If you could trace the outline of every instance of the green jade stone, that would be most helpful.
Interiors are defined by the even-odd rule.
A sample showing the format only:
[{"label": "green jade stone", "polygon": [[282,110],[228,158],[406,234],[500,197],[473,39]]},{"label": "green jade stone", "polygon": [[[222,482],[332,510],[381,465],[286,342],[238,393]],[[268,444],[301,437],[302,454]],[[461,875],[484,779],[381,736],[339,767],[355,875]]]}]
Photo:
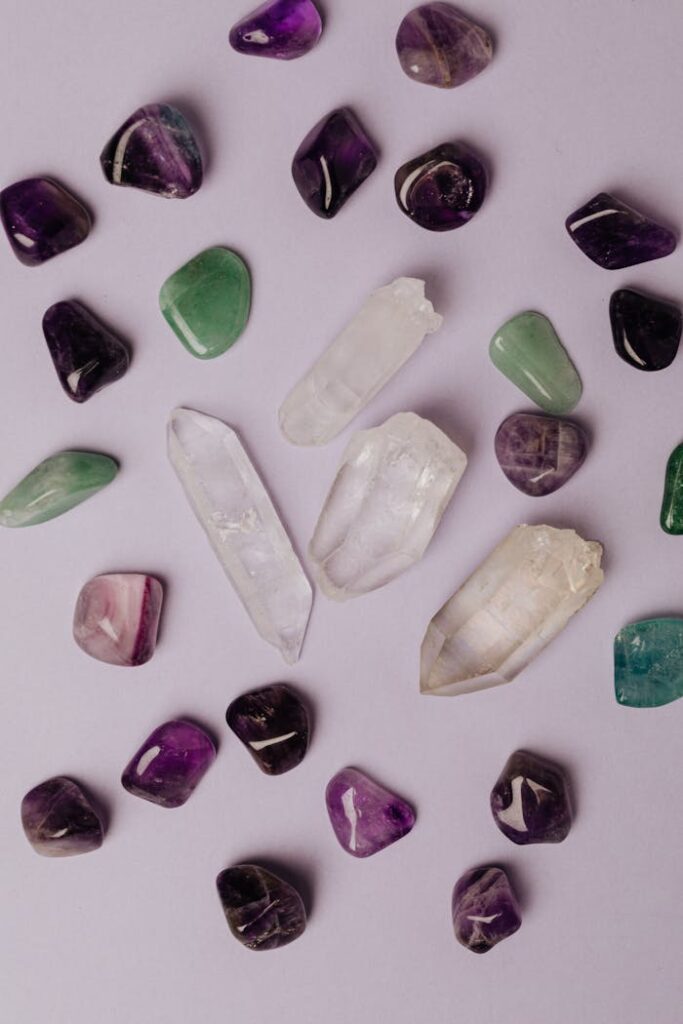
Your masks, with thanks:
[{"label": "green jade stone", "polygon": [[669,459],[666,471],[664,492],[660,520],[662,529],[669,534],[676,535],[683,534],[683,443],[675,448]]},{"label": "green jade stone", "polygon": [[212,359],[224,353],[240,337],[248,319],[251,301],[251,278],[245,263],[236,253],[224,247],[213,247],[203,251],[171,275],[162,286],[160,294],[160,306],[164,317],[187,350],[198,359]]},{"label": "green jade stone", "polygon": [[626,626],[616,635],[614,653],[616,700],[623,705],[636,708],[648,708],[662,706],[683,697],[683,619],[660,618],[642,621]]},{"label": "green jade stone", "polygon": [[0,525],[7,527],[26,527],[42,523],[59,516],[91,497],[113,480],[118,472],[117,462],[105,455],[76,451],[65,451],[48,458],[35,467],[0,503]]},{"label": "green jade stone", "polygon": [[582,394],[582,383],[574,366],[550,321],[544,316],[536,312],[528,311],[515,316],[504,324],[495,335],[490,344],[490,357],[496,368],[523,392],[530,399],[546,412],[558,415],[569,413],[577,404]]}]

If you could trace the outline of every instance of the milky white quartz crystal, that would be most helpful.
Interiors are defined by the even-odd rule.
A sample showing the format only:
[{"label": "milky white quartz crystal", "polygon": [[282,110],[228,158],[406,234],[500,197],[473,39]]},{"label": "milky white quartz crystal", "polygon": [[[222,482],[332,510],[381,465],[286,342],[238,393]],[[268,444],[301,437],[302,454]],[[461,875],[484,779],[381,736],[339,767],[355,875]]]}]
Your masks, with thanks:
[{"label": "milky white quartz crystal", "polygon": [[347,447],[341,465],[321,513],[309,550],[318,584],[327,596],[340,601],[380,588],[419,560],[429,544],[467,464],[466,454],[431,422],[413,413],[399,413],[379,427],[356,433]]},{"label": "milky white quartz crystal", "polygon": [[269,496],[236,433],[219,419],[180,407],[172,413],[168,427],[168,450],[170,460],[182,484],[188,499],[218,558],[260,635],[269,643],[277,647],[288,664],[296,663],[301,649],[312,605],[312,590]]},{"label": "milky white quartz crystal", "polygon": [[598,542],[584,541],[574,530],[522,525],[514,528],[434,617],[429,626],[422,645],[420,689],[424,694],[453,695],[475,691],[510,681],[564,628],[571,617],[582,608],[602,584],[604,575],[601,569],[602,546]]},{"label": "milky white quartz crystal", "polygon": [[309,372],[292,390],[281,407],[279,415],[281,428],[286,438],[295,445],[324,445],[341,432],[415,352],[426,336],[439,329],[443,318],[435,313],[432,304],[426,299],[424,281],[411,278],[399,278],[371,295],[355,317],[321,356]]}]

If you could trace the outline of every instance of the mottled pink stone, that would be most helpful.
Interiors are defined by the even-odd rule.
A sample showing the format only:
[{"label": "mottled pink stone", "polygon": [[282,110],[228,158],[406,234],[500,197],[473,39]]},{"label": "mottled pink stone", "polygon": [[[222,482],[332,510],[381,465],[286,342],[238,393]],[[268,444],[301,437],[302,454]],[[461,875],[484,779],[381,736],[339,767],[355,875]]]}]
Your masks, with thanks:
[{"label": "mottled pink stone", "polygon": [[96,659],[113,665],[130,667],[145,664],[154,654],[163,595],[163,590],[159,581],[145,574],[121,573],[96,576],[81,589],[76,605],[73,628],[74,638],[81,649]]},{"label": "mottled pink stone", "polygon": [[175,720],[167,722],[155,729],[139,749],[124,771],[121,780],[125,789],[132,794],[167,808],[177,808],[186,802],[216,757],[216,751],[213,741],[203,729],[187,721]]},{"label": "mottled pink stone", "polygon": [[415,813],[408,803],[354,768],[345,768],[334,776],[328,784],[326,792],[326,804],[332,827],[341,846],[354,857],[363,858],[370,856],[390,845],[410,832],[415,822]]}]

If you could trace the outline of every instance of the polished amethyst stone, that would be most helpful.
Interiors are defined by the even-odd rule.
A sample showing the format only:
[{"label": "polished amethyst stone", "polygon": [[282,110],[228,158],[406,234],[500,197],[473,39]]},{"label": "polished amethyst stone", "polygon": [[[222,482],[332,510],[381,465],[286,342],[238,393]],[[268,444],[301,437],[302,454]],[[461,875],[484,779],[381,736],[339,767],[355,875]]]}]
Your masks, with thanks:
[{"label": "polished amethyst stone", "polygon": [[313,0],[268,0],[232,27],[230,34],[230,44],[237,51],[245,54],[285,60],[291,60],[305,55],[317,44],[322,32],[322,20]]},{"label": "polished amethyst stone", "polygon": [[280,775],[294,768],[301,763],[307,751],[309,739],[309,717],[305,705],[285,684],[274,684],[242,695],[231,703],[226,712],[227,724],[245,746],[261,769],[268,775]]},{"label": "polished amethyst stone", "polygon": [[495,453],[503,473],[517,489],[530,496],[544,496],[552,493],[566,484],[584,462],[588,448],[588,440],[585,432],[577,423],[554,416],[521,413],[511,415],[500,425],[495,438]]},{"label": "polished amethyst stone", "polygon": [[485,168],[476,156],[464,145],[447,143],[435,148],[403,165],[395,174],[395,193],[400,208],[409,217],[425,229],[433,231],[445,231],[457,228],[467,223],[481,207],[486,194],[487,178]]},{"label": "polished amethyst stone", "polygon": [[402,69],[412,80],[442,88],[452,88],[464,84],[485,69],[491,61],[493,50],[492,39],[483,28],[468,18],[449,3],[435,2],[421,5],[407,14],[401,23],[396,40],[396,48]]},{"label": "polished amethyst stone", "polygon": [[86,853],[99,848],[102,844],[104,836],[104,825],[100,815],[80,785],[66,777],[54,777],[35,787],[23,798],[21,806],[21,820],[26,837],[37,853],[49,857],[65,857]]},{"label": "polished amethyst stone", "polygon": [[566,222],[567,231],[582,252],[598,265],[606,269],[620,269],[668,256],[676,247],[676,237],[672,232],[607,193],[601,193],[570,215]]},{"label": "polished amethyst stone", "polygon": [[152,104],[139,108],[124,123],[105,146],[99,159],[106,179],[112,184],[137,188],[167,198],[187,198],[199,190],[203,177],[202,160],[195,138],[187,121],[180,111],[166,104]]},{"label": "polished amethyst stone", "polygon": [[46,178],[31,178],[14,183],[0,192],[0,217],[15,255],[25,265],[36,266],[84,241],[91,229],[91,219],[87,210],[71,193],[55,182]]},{"label": "polished amethyst stone", "polygon": [[410,832],[415,824],[415,813],[409,804],[356,769],[346,768],[336,774],[328,784],[326,792],[326,804],[332,827],[341,846],[354,857],[365,858],[376,853],[395,842]]},{"label": "polished amethyst stone", "polygon": [[175,808],[185,803],[215,759],[216,753],[214,745],[209,736],[199,727],[184,721],[176,720],[165,723],[155,730],[141,747],[126,768],[122,776],[122,784],[128,792],[164,807]]},{"label": "polished amethyst stone", "polygon": [[229,928],[235,938],[247,948],[258,951],[274,949],[289,944],[303,934],[306,924],[306,913],[302,898],[295,888],[264,868],[251,864],[241,864],[222,871],[217,878],[217,889]]},{"label": "polished amethyst stone", "polygon": [[452,913],[455,936],[462,945],[476,953],[486,953],[498,943],[515,933],[521,927],[521,912],[505,871],[497,867],[485,866],[468,871],[459,879],[454,888],[452,899]]},{"label": "polished amethyst stone", "polygon": [[537,843],[559,843],[567,837],[571,826],[572,814],[568,785],[562,770],[551,761],[523,750],[518,750],[510,756],[491,793],[490,801],[493,817],[500,831],[519,846]]},{"label": "polished amethyst stone", "polygon": [[48,309],[43,318],[43,332],[62,388],[73,401],[83,403],[98,391],[119,379],[127,370],[129,363],[128,350],[121,340],[88,310],[77,301],[63,301],[55,304]]},{"label": "polished amethyst stone", "polygon": [[306,205],[318,216],[329,219],[335,216],[344,204],[374,170],[377,164],[377,154],[363,127],[353,112],[347,108],[341,108],[324,117],[309,133],[299,147],[293,160],[292,171],[295,184]]},{"label": "polished amethyst stone", "polygon": [[647,296],[631,289],[622,289],[613,293],[610,303],[610,317],[615,349],[622,359],[639,370],[652,372],[666,368],[673,362],[679,347],[682,329],[681,309],[676,305]]}]

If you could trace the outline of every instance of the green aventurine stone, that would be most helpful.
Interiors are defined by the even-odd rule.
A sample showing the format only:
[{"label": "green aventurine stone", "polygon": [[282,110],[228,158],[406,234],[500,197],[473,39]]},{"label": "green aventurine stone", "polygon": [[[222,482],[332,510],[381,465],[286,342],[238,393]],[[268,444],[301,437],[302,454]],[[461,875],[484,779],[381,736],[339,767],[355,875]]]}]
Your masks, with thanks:
[{"label": "green aventurine stone", "polygon": [[527,396],[545,411],[558,415],[566,414],[575,407],[582,394],[582,385],[578,374],[550,321],[538,312],[526,311],[505,322],[490,343],[490,356],[494,365]]},{"label": "green aventurine stone", "polygon": [[237,339],[244,329],[249,315],[251,299],[251,278],[246,265],[238,255],[227,248],[215,247],[203,251],[183,266],[167,279],[160,291],[160,307],[165,318],[188,351],[199,359],[211,359],[224,353]]},{"label": "green aventurine stone", "polygon": [[668,461],[666,472],[664,493],[660,519],[662,529],[669,534],[678,535],[683,534],[683,443],[675,448]]},{"label": "green aventurine stone", "polygon": [[638,708],[663,706],[683,696],[683,619],[662,618],[638,622],[627,626],[618,633],[615,640],[615,685],[616,699],[620,704]]},{"label": "green aventurine stone", "polygon": [[76,451],[65,451],[46,459],[37,466],[0,502],[0,525],[8,527],[23,527],[35,525],[57,517],[89,498],[111,482],[118,472],[117,462],[105,455]]}]

